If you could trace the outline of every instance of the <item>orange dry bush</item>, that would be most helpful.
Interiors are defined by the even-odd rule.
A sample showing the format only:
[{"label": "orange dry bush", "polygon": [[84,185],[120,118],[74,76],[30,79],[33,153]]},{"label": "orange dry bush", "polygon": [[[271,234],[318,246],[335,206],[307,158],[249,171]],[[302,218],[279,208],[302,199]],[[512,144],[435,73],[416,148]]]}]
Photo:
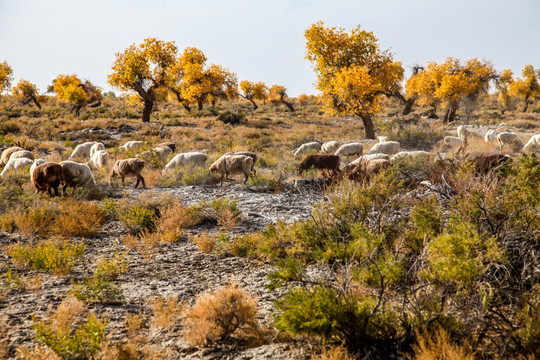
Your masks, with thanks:
[{"label": "orange dry bush", "polygon": [[212,252],[214,248],[216,240],[216,236],[215,235],[211,235],[208,231],[203,232],[203,233],[195,235],[191,237],[191,241],[198,246],[198,247],[203,253],[207,254]]},{"label": "orange dry bush", "polygon": [[184,304],[178,302],[174,296],[171,296],[164,299],[163,297],[159,297],[150,303],[154,314],[154,318],[152,320],[152,327],[163,327],[171,331],[178,319],[179,319],[184,306]]},{"label": "orange dry bush", "polygon": [[191,227],[200,222],[200,216],[196,213],[188,208],[178,201],[166,207],[161,209],[161,217],[158,223],[158,230],[162,235],[162,241],[166,243],[175,242],[184,236],[184,229]]},{"label": "orange dry bush", "polygon": [[146,230],[142,230],[140,234],[136,246],[137,250],[144,259],[148,261],[152,259],[156,256],[159,251],[160,247],[160,233],[152,233]]},{"label": "orange dry bush", "polygon": [[418,345],[413,346],[414,354],[410,359],[419,360],[474,360],[474,355],[469,350],[452,342],[448,334],[441,328],[434,334],[417,335]]},{"label": "orange dry bush", "polygon": [[221,289],[213,293],[206,293],[199,296],[194,306],[186,311],[184,325],[184,336],[191,343],[195,345],[202,345],[211,344],[228,338],[234,336],[244,340],[254,336],[259,337],[261,332],[258,324],[256,318],[258,312],[255,299],[240,288],[240,286],[233,282]]},{"label": "orange dry bush", "polygon": [[351,360],[355,359],[355,357],[349,354],[347,350],[343,345],[338,345],[340,346],[331,347],[333,348],[323,350],[322,354],[320,355],[313,356],[312,355],[311,360]]}]

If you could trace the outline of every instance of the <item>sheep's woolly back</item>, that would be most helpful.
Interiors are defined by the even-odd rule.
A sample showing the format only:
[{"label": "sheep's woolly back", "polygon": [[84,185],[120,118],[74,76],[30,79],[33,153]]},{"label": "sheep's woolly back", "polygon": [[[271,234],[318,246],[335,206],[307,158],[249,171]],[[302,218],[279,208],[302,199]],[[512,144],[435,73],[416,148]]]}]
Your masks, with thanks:
[{"label": "sheep's woolly back", "polygon": [[540,134],[537,134],[532,136],[523,148],[523,151],[528,152],[526,151],[540,150]]},{"label": "sheep's woolly back", "polygon": [[176,150],[176,146],[174,142],[164,142],[162,143],[158,144],[154,147],[156,148],[161,147],[169,147],[174,153]]},{"label": "sheep's woolly back", "polygon": [[69,159],[74,158],[89,158],[90,156],[90,151],[92,147],[96,142],[85,142],[85,143],[77,145],[74,150]]},{"label": "sheep's woolly back", "polygon": [[335,155],[341,156],[362,155],[363,149],[363,145],[360,143],[350,143],[342,145],[341,145],[337,151],[336,150]]},{"label": "sheep's woolly back", "polygon": [[97,142],[91,146],[89,155],[91,159],[95,153],[95,152],[103,150],[104,151],[106,150],[105,146],[103,143]]},{"label": "sheep's woolly back", "polygon": [[199,152],[190,152],[186,153],[181,153],[174,156],[165,166],[163,172],[170,168],[184,166],[191,164],[198,166],[204,166],[207,159],[207,155],[203,153]]},{"label": "sheep's woolly back", "polygon": [[445,144],[449,146],[460,146],[464,145],[464,141],[461,138],[453,136],[445,136],[443,140],[444,144]]},{"label": "sheep's woolly back", "polygon": [[432,155],[428,152],[424,151],[402,151],[395,154],[393,155],[390,160],[393,161],[400,158],[407,157],[423,157],[427,158],[431,156]]},{"label": "sheep's woolly back", "polygon": [[96,183],[91,170],[88,165],[67,160],[59,163],[62,168],[62,174],[64,186],[72,186],[78,185],[82,186],[95,185]]},{"label": "sheep's woolly back", "polygon": [[242,172],[246,173],[247,170],[248,174],[253,166],[253,158],[249,156],[245,155],[224,155],[218,159],[210,166],[209,171],[224,174],[228,173],[232,174]]},{"label": "sheep's woolly back", "polygon": [[109,154],[104,150],[99,150],[95,152],[94,152],[87,164],[90,168],[99,169],[107,166],[109,158]]},{"label": "sheep's woolly back", "polygon": [[11,155],[13,153],[24,149],[18,146],[15,146],[8,148],[3,151],[1,156],[0,157],[0,166],[5,166],[9,160]]},{"label": "sheep's woolly back", "polygon": [[114,177],[115,175],[128,176],[135,176],[140,175],[143,168],[144,168],[145,164],[144,160],[136,158],[131,158],[127,159],[119,160],[114,164],[112,171],[111,169],[110,177]]},{"label": "sheep's woolly back", "polygon": [[310,142],[308,143],[302,144],[294,153],[295,156],[302,154],[309,150],[315,150],[319,151],[320,150],[322,145],[318,142]]},{"label": "sheep's woolly back", "polygon": [[32,160],[34,160],[34,156],[30,151],[26,150],[18,150],[20,151],[13,152],[11,155],[9,159],[13,159],[26,158]]},{"label": "sheep's woolly back", "polygon": [[393,141],[386,141],[388,142],[383,142],[377,143],[372,147],[368,153],[369,154],[379,153],[383,153],[389,155],[393,155],[399,152],[400,148],[400,146],[399,142]]},{"label": "sheep's woolly back", "polygon": [[46,163],[36,166],[32,173],[31,177],[34,187],[39,191],[45,191],[50,188],[57,188],[60,184],[63,178],[63,171],[61,165],[54,163]]},{"label": "sheep's woolly back", "polygon": [[313,154],[308,156],[298,165],[298,173],[300,174],[304,171],[309,170],[312,166],[316,169],[323,170],[331,170],[336,172],[339,171],[340,157],[336,155],[326,154]]},{"label": "sheep's woolly back", "polygon": [[487,131],[484,138],[484,141],[489,143],[490,142],[495,142],[496,140],[497,131],[494,129]]},{"label": "sheep's woolly back", "polygon": [[33,161],[27,158],[17,158],[15,159],[9,159],[7,163],[0,174],[0,176],[2,176],[9,171],[12,170],[20,169],[29,166],[33,165]]},{"label": "sheep's woolly back", "polygon": [[505,145],[512,145],[514,149],[521,149],[523,146],[523,142],[520,137],[516,134],[511,132],[502,132],[498,134],[497,134],[496,138],[498,143],[501,148]]},{"label": "sheep's woolly back", "polygon": [[325,142],[321,147],[321,152],[324,154],[332,154],[336,152],[342,144],[341,142],[337,141],[327,141],[329,142]]},{"label": "sheep's woolly back", "polygon": [[387,168],[391,165],[390,161],[383,159],[372,160],[364,161],[358,164],[347,176],[348,179],[358,182],[367,181],[369,180],[371,176],[375,175],[383,169]]}]

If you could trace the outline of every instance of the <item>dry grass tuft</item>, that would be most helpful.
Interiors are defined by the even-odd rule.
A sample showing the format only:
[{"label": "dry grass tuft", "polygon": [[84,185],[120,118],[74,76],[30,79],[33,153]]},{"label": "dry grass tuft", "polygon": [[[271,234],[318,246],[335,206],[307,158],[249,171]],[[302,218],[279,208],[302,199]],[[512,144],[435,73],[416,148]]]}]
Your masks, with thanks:
[{"label": "dry grass tuft", "polygon": [[184,325],[184,336],[191,343],[195,345],[201,346],[214,343],[220,340],[223,340],[233,336],[246,341],[252,344],[264,342],[263,335],[256,318],[258,312],[255,299],[244,291],[236,283],[232,283],[213,293],[206,293],[198,296],[197,300],[195,305],[186,311]]},{"label": "dry grass tuft", "polygon": [[183,303],[179,303],[175,296],[171,296],[166,298],[159,297],[151,301],[150,303],[154,316],[151,323],[152,327],[162,327],[167,329],[170,331],[172,330],[179,319],[183,310],[185,305]]},{"label": "dry grass tuft", "polygon": [[51,323],[54,328],[61,331],[65,331],[71,327],[79,315],[83,313],[86,309],[85,304],[74,297],[70,296],[65,298],[62,302],[58,307],[56,311],[51,317]]},{"label": "dry grass tuft", "polygon": [[17,347],[17,356],[22,359],[29,360],[62,360],[62,358],[53,351],[46,347],[39,345],[35,345],[34,349],[32,350],[21,347]]},{"label": "dry grass tuft", "polygon": [[138,242],[137,240],[136,248],[139,253],[144,259],[148,261],[154,258],[158,254],[160,247],[160,233],[152,233],[144,229],[139,235]]},{"label": "dry grass tuft", "polygon": [[190,241],[197,245],[200,250],[204,253],[207,254],[212,252],[214,248],[216,241],[216,235],[213,235],[206,231],[205,232],[195,235],[190,238]]},{"label": "dry grass tuft", "polygon": [[228,208],[224,208],[219,211],[217,222],[219,226],[224,230],[230,231],[238,226],[242,222],[242,217],[238,215],[238,213]]},{"label": "dry grass tuft", "polygon": [[434,334],[425,334],[417,336],[417,345],[413,346],[414,354],[409,358],[416,360],[474,360],[474,354],[464,346],[460,346],[452,342],[449,335],[441,328]]},{"label": "dry grass tuft", "polygon": [[335,346],[329,349],[324,349],[320,355],[311,356],[311,360],[353,360],[357,358],[348,353],[347,349],[342,345],[338,345],[340,346]]},{"label": "dry grass tuft", "polygon": [[130,250],[135,249],[137,245],[138,241],[138,236],[130,233],[129,233],[122,237],[122,241],[125,246]]}]

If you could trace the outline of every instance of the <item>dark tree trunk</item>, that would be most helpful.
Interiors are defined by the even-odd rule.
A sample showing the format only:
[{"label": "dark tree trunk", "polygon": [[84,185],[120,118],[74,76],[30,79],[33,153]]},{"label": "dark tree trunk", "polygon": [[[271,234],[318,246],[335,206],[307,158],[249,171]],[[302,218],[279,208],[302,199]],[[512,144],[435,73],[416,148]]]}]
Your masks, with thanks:
[{"label": "dark tree trunk", "polygon": [[145,122],[150,122],[150,117],[154,104],[154,102],[149,100],[144,100],[144,105],[142,117],[142,121]]},{"label": "dark tree trunk", "polygon": [[412,108],[414,104],[416,99],[415,97],[412,97],[407,100],[406,100],[404,109],[402,113],[404,115],[408,115],[412,110]]},{"label": "dark tree trunk", "polygon": [[191,106],[190,108],[189,103],[185,102],[183,102],[182,105],[186,111],[191,112]]},{"label": "dark tree trunk", "polygon": [[31,99],[38,108],[39,109],[41,109],[42,108],[40,104],[35,96],[32,96]]},{"label": "dark tree trunk", "polygon": [[451,102],[447,107],[445,113],[443,117],[443,123],[447,124],[453,121],[455,117],[458,106],[458,105],[459,104]]},{"label": "dark tree trunk", "polygon": [[525,112],[528,110],[529,102],[529,97],[528,94],[525,98],[525,103],[524,107],[522,111]]},{"label": "dark tree trunk", "polygon": [[198,110],[201,111],[203,110],[203,103],[202,99],[197,99]]},{"label": "dark tree trunk", "polygon": [[363,124],[365,128],[365,135],[367,139],[375,139],[374,127],[373,124],[372,120],[371,115],[367,114],[362,114],[364,115],[359,115],[362,120]]},{"label": "dark tree trunk", "polygon": [[239,96],[250,101],[251,102],[253,106],[253,110],[256,110],[258,107],[258,105],[256,104],[251,96],[246,96],[239,94]]},{"label": "dark tree trunk", "polygon": [[282,97],[281,102],[285,105],[286,105],[288,109],[292,112],[296,111],[295,110],[292,104],[292,103],[285,101]]}]

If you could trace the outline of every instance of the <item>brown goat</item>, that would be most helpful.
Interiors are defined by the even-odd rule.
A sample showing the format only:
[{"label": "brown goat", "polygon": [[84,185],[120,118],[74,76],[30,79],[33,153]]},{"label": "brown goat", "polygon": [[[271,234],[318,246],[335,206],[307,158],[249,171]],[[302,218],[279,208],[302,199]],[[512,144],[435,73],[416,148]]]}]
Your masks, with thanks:
[{"label": "brown goat", "polygon": [[224,155],[242,155],[251,157],[253,160],[253,164],[250,170],[252,173],[253,171],[255,175],[256,174],[256,170],[254,170],[255,163],[257,162],[258,158],[258,157],[255,153],[246,151],[242,151],[238,152],[229,152]]},{"label": "brown goat", "polygon": [[120,177],[122,181],[122,185],[125,186],[124,180],[126,176],[136,176],[137,180],[135,187],[136,189],[141,181],[144,189],[145,187],[145,181],[141,174],[141,172],[145,165],[145,163],[143,160],[136,158],[129,158],[131,159],[118,160],[114,165],[110,173],[109,178],[109,184],[111,184],[112,179],[116,176]]},{"label": "brown goat", "polygon": [[244,184],[247,182],[251,173],[251,169],[253,168],[253,161],[252,157],[245,155],[224,155],[214,162],[209,168],[209,172],[216,172],[221,174],[220,185],[223,186],[224,179],[233,180],[229,178],[229,174],[238,173],[242,172],[245,175]]},{"label": "brown goat", "polygon": [[51,195],[52,197],[51,188],[54,189],[55,196],[59,195],[58,189],[63,179],[63,174],[61,165],[54,163],[45,163],[36,167],[33,171],[31,175],[31,179],[33,184],[36,189],[36,193],[48,191],[50,197]]},{"label": "brown goat", "polygon": [[298,175],[302,175],[303,172],[313,167],[318,170],[328,170],[332,171],[333,175],[335,176],[339,173],[340,157],[336,155],[328,154],[313,154],[308,156],[298,165]]},{"label": "brown goat", "polygon": [[376,159],[374,160],[370,160],[364,161],[360,163],[347,174],[347,179],[357,182],[365,183],[365,182],[369,181],[370,177],[377,174],[382,170],[387,168],[391,165],[390,161],[383,159]]},{"label": "brown goat", "polygon": [[499,154],[483,154],[476,157],[471,160],[476,167],[477,174],[481,174],[485,175],[502,165],[509,162],[513,162],[510,156]]}]

